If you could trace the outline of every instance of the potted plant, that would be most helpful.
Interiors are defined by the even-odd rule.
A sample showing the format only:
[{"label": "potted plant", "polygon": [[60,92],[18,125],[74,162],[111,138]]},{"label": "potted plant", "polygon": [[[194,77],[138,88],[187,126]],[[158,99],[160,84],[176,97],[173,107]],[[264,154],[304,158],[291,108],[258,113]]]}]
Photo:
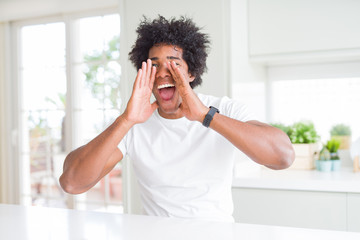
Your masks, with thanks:
[{"label": "potted plant", "polygon": [[339,170],[341,166],[341,161],[338,154],[338,150],[340,145],[340,140],[331,138],[325,145],[324,145],[321,151],[320,150],[319,158],[316,162],[316,166],[317,170],[326,172]]},{"label": "potted plant", "polygon": [[351,129],[348,125],[342,124],[337,124],[333,126],[332,127],[330,131],[331,138],[334,138],[339,140],[341,144],[340,145],[339,149],[348,149],[350,148],[351,138]]},{"label": "potted plant", "polygon": [[340,146],[341,142],[340,140],[333,138],[327,142],[326,147],[330,153],[330,159],[332,163],[332,170],[335,171],[339,170],[341,166],[341,163],[340,158],[338,154],[338,150]]},{"label": "potted plant", "polygon": [[316,165],[316,169],[323,172],[328,172],[332,171],[332,165],[331,156],[329,151],[326,146],[323,146],[323,147],[319,154],[319,159],[315,161]]},{"label": "potted plant", "polygon": [[272,126],[276,127],[284,131],[289,137],[293,145],[295,152],[295,160],[290,169],[313,169],[315,164],[314,165],[315,156],[319,149],[319,137],[313,123],[310,121],[299,121],[290,126],[287,126],[283,124],[279,123],[272,124]]},{"label": "potted plant", "polygon": [[297,144],[302,144],[317,143],[319,139],[319,137],[315,129],[314,124],[310,121],[301,121],[293,124],[290,128],[288,134],[290,139],[292,143]]}]

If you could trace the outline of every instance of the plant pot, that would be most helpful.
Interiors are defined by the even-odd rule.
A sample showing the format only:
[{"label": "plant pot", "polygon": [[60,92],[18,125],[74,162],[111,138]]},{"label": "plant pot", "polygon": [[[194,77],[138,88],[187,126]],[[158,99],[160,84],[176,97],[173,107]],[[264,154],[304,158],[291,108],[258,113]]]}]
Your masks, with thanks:
[{"label": "plant pot", "polygon": [[332,164],[332,171],[338,171],[341,167],[341,160],[339,159],[335,159],[337,160],[331,160]]},{"label": "plant pot", "polygon": [[336,139],[340,141],[340,145],[339,149],[343,150],[346,149],[350,149],[351,141],[351,136],[333,136],[330,138],[332,138]]},{"label": "plant pot", "polygon": [[316,160],[315,162],[316,168],[318,171],[325,172],[331,172],[332,170],[333,165],[332,160]]},{"label": "plant pot", "polygon": [[310,144],[293,144],[293,145],[295,152],[295,160],[290,169],[296,169],[307,170],[314,169],[314,162],[316,153],[319,151],[319,144],[317,143],[314,143]]}]

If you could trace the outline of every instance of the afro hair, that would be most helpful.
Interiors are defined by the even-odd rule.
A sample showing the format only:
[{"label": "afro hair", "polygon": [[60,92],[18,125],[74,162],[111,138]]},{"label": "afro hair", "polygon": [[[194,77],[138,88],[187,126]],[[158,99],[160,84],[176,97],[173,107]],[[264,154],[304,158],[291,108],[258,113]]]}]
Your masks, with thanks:
[{"label": "afro hair", "polygon": [[207,70],[206,63],[210,41],[207,34],[201,33],[199,26],[198,28],[190,18],[182,17],[176,21],[175,17],[168,20],[159,15],[158,18],[151,21],[144,17],[136,31],[138,35],[138,37],[129,54],[129,58],[136,68],[140,69],[143,61],[148,59],[149,50],[155,45],[164,44],[171,45],[179,47],[183,50],[183,54],[182,58],[186,61],[188,68],[190,74],[196,78],[189,84],[193,88],[201,84],[202,80],[201,75]]}]

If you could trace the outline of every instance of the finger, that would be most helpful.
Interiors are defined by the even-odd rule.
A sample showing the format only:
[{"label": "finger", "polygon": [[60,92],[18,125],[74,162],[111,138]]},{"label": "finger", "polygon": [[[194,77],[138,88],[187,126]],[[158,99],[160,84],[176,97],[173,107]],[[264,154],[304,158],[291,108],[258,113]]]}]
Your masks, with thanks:
[{"label": "finger", "polygon": [[175,76],[175,73],[173,69],[172,68],[171,62],[166,62],[167,67],[173,77]]},{"label": "finger", "polygon": [[177,81],[178,83],[178,78],[177,74],[176,74],[171,62],[167,62],[167,66],[172,76],[176,83]]},{"label": "finger", "polygon": [[140,86],[140,82],[142,75],[142,69],[139,69],[134,83],[134,89],[137,88],[141,87]]},{"label": "finger", "polygon": [[142,62],[142,75],[139,82],[139,87],[145,86],[144,85],[145,80],[144,80],[146,76],[146,68],[147,70],[146,62]]},{"label": "finger", "polygon": [[180,103],[179,107],[177,108],[180,109],[181,113],[182,112],[184,108],[183,105],[184,107],[183,103]]},{"label": "finger", "polygon": [[145,84],[148,85],[148,82],[149,84],[152,68],[152,63],[151,59],[148,59],[147,62],[147,69],[145,81]]},{"label": "finger", "polygon": [[153,66],[152,65],[151,70],[152,68],[151,73],[149,85],[149,88],[152,89],[153,89],[155,79],[156,71],[157,70],[155,66]]},{"label": "finger", "polygon": [[178,84],[182,86],[186,86],[187,84],[187,82],[184,74],[182,73],[180,68],[178,67],[174,61],[171,61],[170,64],[171,71],[170,71],[174,79]]}]

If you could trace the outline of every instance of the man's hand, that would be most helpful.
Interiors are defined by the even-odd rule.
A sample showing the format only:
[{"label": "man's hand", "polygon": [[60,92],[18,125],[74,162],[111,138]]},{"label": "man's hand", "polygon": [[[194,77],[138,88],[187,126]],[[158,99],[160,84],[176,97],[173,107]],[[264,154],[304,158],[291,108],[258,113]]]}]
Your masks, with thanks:
[{"label": "man's hand", "polygon": [[132,124],[135,124],[145,122],[153,113],[158,107],[157,102],[150,104],[150,99],[155,79],[156,68],[152,66],[152,62],[149,58],[147,61],[142,63],[142,68],[138,70],[137,76],[134,83],[132,95],[127,105],[124,115],[125,119]]},{"label": "man's hand", "polygon": [[179,108],[187,119],[194,121],[202,122],[205,116],[209,110],[200,100],[195,93],[191,87],[189,83],[190,82],[190,78],[187,73],[184,73],[180,67],[178,67],[174,61],[172,61],[167,63],[167,66],[175,82],[176,87],[182,99],[182,102]]}]

